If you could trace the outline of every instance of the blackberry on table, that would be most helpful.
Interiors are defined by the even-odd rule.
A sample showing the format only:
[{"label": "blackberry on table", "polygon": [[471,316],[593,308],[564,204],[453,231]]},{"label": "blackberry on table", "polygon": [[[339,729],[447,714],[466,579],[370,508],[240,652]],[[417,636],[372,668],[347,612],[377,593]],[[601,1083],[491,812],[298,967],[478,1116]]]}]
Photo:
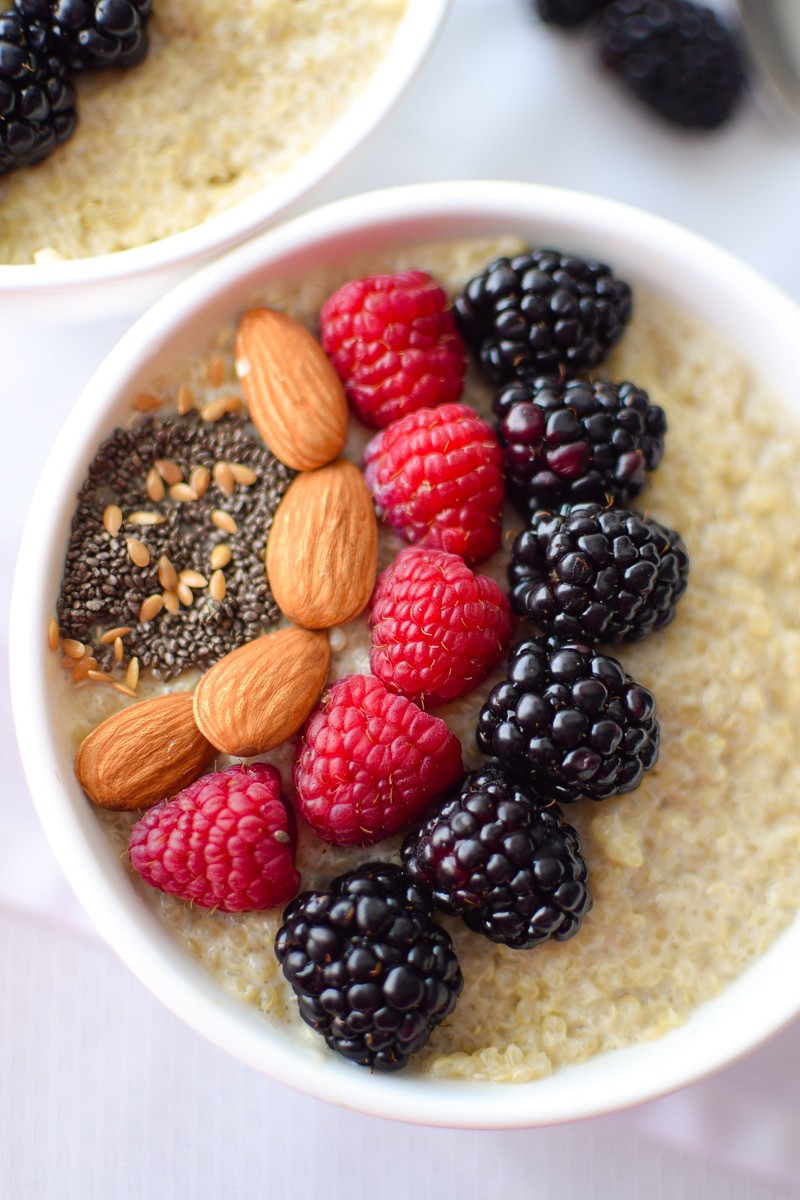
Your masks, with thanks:
[{"label": "blackberry on table", "polygon": [[540,794],[569,803],[585,797],[600,801],[615,794],[633,791],[658,758],[659,734],[653,695],[626,673],[619,662],[584,643],[532,638],[519,643],[509,654],[508,677],[490,692],[478,718],[477,743],[483,753],[498,758],[509,774],[526,779]]},{"label": "blackberry on table", "polygon": [[430,892],[436,907],[462,918],[471,930],[516,949],[528,949],[550,938],[561,942],[575,935],[592,903],[587,881],[588,873],[576,831],[564,821],[557,805],[543,806],[529,787],[508,777],[499,764],[492,764],[466,777],[459,791],[403,843],[404,866],[411,880]]},{"label": "blackberry on table", "polygon": [[43,160],[72,135],[76,126],[75,91],[67,76],[67,69],[57,50],[46,23],[27,18],[18,12],[8,11],[0,15],[0,176],[18,167],[32,166]]},{"label": "blackberry on table", "polygon": [[629,381],[615,384],[606,381],[560,380],[544,378],[510,382],[497,393],[493,407],[498,420],[497,430],[505,461],[507,493],[523,515],[568,501],[573,503],[588,501],[626,503],[643,489],[648,473],[657,467],[663,455],[666,418],[663,409],[650,403],[648,393]]},{"label": "blackberry on table", "polygon": [[454,311],[461,334],[491,380],[499,384],[524,375],[575,376],[580,370],[599,364],[622,333],[632,312],[631,286],[615,277],[607,265],[548,249],[536,249],[512,258],[500,257],[470,281],[454,303]]},{"label": "blackberry on table", "polygon": [[61,55],[72,71],[110,67],[131,67],[143,61],[148,51],[147,21],[152,9],[152,0],[14,0],[17,10],[24,15],[49,24]]},{"label": "blackberry on table", "polygon": [[564,505],[555,513],[544,510],[531,516],[528,527],[514,541],[508,568],[512,609],[547,633],[560,637],[595,642],[638,641],[671,622],[687,585],[690,558],[679,534],[649,517],[622,509],[610,509],[598,504]]},{"label": "blackberry on table", "polygon": [[599,27],[598,53],[602,63],[611,71],[639,98],[668,121],[683,127],[711,129],[723,124],[731,115],[744,90],[746,73],[740,48],[731,30],[713,9],[689,0],[616,0],[603,13]]},{"label": "blackberry on table", "polygon": [[565,27],[571,27],[584,23],[601,12],[612,0],[534,0],[534,6],[540,18],[545,22]]},{"label": "blackberry on table", "polygon": [[323,1036],[329,1047],[352,1062],[387,1072],[404,1067],[411,1055],[424,1045],[436,1025],[451,1012],[464,982],[448,933],[431,919],[430,902],[397,865],[373,861],[335,879],[328,890],[302,893],[285,909],[283,923],[276,936],[275,949],[285,975],[297,996],[301,1018]]}]

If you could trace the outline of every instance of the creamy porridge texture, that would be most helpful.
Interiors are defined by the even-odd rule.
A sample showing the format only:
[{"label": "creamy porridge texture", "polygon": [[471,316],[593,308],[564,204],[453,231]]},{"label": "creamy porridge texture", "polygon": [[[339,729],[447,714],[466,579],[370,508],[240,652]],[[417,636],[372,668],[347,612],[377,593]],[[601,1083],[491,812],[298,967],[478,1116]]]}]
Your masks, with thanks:
[{"label": "creamy porridge texture", "polygon": [[[682,1023],[694,1007],[715,995],[773,942],[800,904],[800,877],[793,866],[800,825],[796,799],[800,780],[794,735],[800,716],[800,638],[795,615],[800,574],[800,536],[792,504],[800,486],[800,435],[789,420],[780,439],[774,437],[776,401],[765,397],[737,356],[708,329],[638,289],[633,321],[598,375],[640,383],[667,412],[669,426],[664,460],[636,505],[683,535],[692,557],[691,583],[672,625],[637,644],[609,648],[631,674],[656,695],[661,729],[661,758],[633,794],[564,806],[565,819],[579,831],[595,903],[576,938],[520,952],[488,942],[449,917],[441,919],[452,936],[466,984],[453,1013],[414,1060],[413,1070],[438,1077],[525,1081],[615,1047],[651,1039]],[[302,1025],[272,949],[281,913],[229,914],[200,911],[172,898],[141,888],[170,930],[226,990],[317,1045],[317,1037]],[[454,292],[501,247],[486,244],[425,248],[359,262],[258,297],[313,326],[322,302],[345,278],[413,265],[432,272]],[[400,839],[359,850],[331,847],[301,830],[298,863],[305,889],[323,885],[359,861],[396,855]],[[129,702],[104,687],[71,688],[65,679],[65,710],[75,746],[101,717]],[[331,631],[332,676],[369,671],[369,631],[364,617]],[[473,739],[477,713],[501,668],[475,692],[436,710],[461,739],[468,768],[482,761]],[[207,358],[153,383],[152,391],[168,401],[187,380],[199,390],[207,374]],[[115,847],[123,853],[133,817],[129,814],[97,812]],[[488,414],[492,392],[471,374],[464,399]],[[292,745],[267,754],[289,784]],[[225,358],[232,375],[232,330],[207,353]],[[506,552],[477,569],[504,581]],[[367,437],[352,422],[348,454],[357,459]],[[380,565],[390,562],[400,542],[383,532]],[[152,694],[160,685],[143,680],[140,695]],[[519,529],[520,520],[508,512],[505,529]],[[196,678],[183,677],[174,686],[191,687]]]},{"label": "creamy porridge texture", "polygon": [[0,262],[24,264],[56,258],[73,259],[125,250],[182,231],[222,212],[276,180],[308,152],[355,101],[382,60],[406,8],[407,0],[157,0],[149,22],[150,52],[144,63],[127,71],[107,70],[78,77],[80,123],[74,137],[37,168],[16,171],[0,183]]}]

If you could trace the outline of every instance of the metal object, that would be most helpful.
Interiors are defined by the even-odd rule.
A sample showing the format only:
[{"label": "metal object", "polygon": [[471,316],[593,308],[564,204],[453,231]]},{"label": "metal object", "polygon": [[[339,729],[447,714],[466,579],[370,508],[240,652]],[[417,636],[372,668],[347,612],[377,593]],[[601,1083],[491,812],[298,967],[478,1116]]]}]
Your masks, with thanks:
[{"label": "metal object", "polygon": [[765,100],[781,122],[800,134],[800,0],[737,0],[753,68]]}]

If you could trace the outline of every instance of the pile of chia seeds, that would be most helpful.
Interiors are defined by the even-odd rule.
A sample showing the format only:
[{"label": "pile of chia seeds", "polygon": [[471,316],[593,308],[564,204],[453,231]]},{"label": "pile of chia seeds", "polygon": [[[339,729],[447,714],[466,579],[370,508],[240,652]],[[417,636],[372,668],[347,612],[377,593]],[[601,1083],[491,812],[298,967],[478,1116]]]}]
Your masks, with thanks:
[{"label": "pile of chia seeds", "polygon": [[[264,563],[265,548],[274,513],[295,473],[278,461],[242,418],[229,415],[214,423],[203,422],[195,411],[185,416],[143,418],[130,429],[117,429],[100,447],[77,498],[57,608],[60,635],[91,645],[99,666],[108,671],[127,664],[133,656],[159,680],[169,680],[191,666],[206,670],[231,650],[257,637],[281,616],[268,585]],[[177,572],[190,568],[210,578],[210,552],[219,542],[229,544],[234,556],[224,571],[226,591],[222,602],[212,598],[206,589],[196,591],[193,604],[174,615],[164,609],[146,625],[139,621],[139,609],[147,596],[164,591],[158,579],[158,558],[166,554]],[[168,497],[155,503],[148,495],[145,478],[158,459],[176,462],[187,482],[193,469],[204,466],[210,473],[218,461],[244,464],[254,471],[258,480],[250,486],[237,486],[230,498],[212,481],[202,498],[181,503]],[[124,658],[120,665],[113,662],[113,646],[99,643],[103,631],[119,626],[132,627],[123,640]],[[145,568],[135,566],[127,553],[127,538],[137,538],[147,546],[151,560]],[[109,504],[119,505],[124,521],[117,535],[112,537],[103,524],[103,513]],[[224,532],[212,523],[211,514],[217,508],[232,514],[239,531],[234,535]],[[164,523],[142,526],[127,519],[134,512],[159,513]]]}]

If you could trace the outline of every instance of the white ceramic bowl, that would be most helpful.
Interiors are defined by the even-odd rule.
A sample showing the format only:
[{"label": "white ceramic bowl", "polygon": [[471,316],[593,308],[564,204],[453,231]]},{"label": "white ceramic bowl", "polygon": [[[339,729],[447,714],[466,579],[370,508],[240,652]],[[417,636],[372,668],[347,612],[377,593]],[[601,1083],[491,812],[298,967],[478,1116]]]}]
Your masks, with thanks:
[{"label": "white ceramic bowl", "polygon": [[267,187],[199,225],[151,243],[115,253],[70,261],[24,265],[0,264],[0,306],[37,324],[83,322],[139,313],[172,286],[217,255],[268,226],[299,203],[343,163],[375,132],[422,66],[444,22],[451,0],[411,0],[386,54],[361,95],[297,163]]},{"label": "white ceramic bowl", "polygon": [[115,426],[131,397],[162,364],[196,346],[245,305],[260,284],[372,249],[389,249],[429,240],[508,234],[609,260],[623,277],[647,286],[721,331],[765,382],[787,397],[795,395],[797,348],[800,344],[800,309],[776,289],[720,249],[667,222],[613,202],[543,187],[510,183],[447,183],[411,187],[356,197],[303,216],[232,252],[165,296],[123,338],[98,371],[65,424],[36,493],[22,545],[12,605],[11,665],[17,730],[30,786],[42,823],[71,884],[104,936],[140,979],[178,1015],[219,1046],[271,1076],[314,1095],[361,1111],[418,1123],[480,1128],[535,1126],[601,1114],[665,1093],[726,1065],[781,1028],[800,1012],[800,918],[722,996],[696,1010],[687,1023],[659,1040],[608,1053],[535,1082],[517,1085],[445,1082],[418,1078],[412,1072],[386,1078],[356,1069],[285,1034],[256,1011],[226,996],[176,943],[132,885],[74,777],[71,752],[57,726],[52,678],[58,669],[44,637],[57,593],[72,501],[99,440]]}]

